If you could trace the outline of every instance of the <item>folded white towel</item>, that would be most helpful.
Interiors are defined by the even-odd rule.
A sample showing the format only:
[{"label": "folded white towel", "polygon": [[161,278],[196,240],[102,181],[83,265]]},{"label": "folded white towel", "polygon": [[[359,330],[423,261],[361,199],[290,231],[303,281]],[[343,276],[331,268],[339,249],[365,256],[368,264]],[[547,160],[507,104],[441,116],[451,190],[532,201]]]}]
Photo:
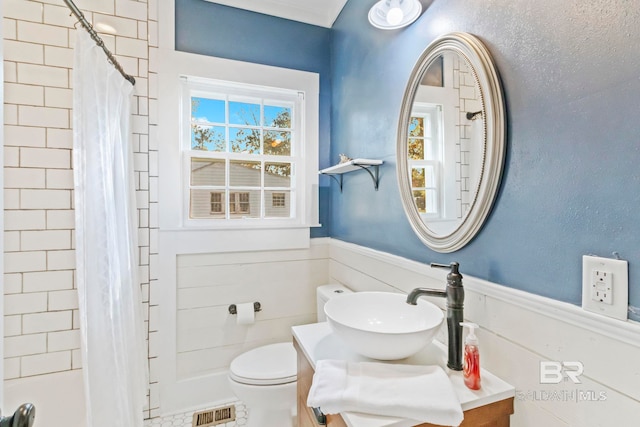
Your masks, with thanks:
[{"label": "folded white towel", "polygon": [[457,426],[463,421],[463,414],[460,403],[445,372],[439,366],[406,365],[366,362],[348,362],[340,360],[319,360],[316,364],[316,368],[307,402],[308,407],[319,407],[326,414],[334,414],[344,412],[356,412],[386,416],[390,416],[447,426]]}]

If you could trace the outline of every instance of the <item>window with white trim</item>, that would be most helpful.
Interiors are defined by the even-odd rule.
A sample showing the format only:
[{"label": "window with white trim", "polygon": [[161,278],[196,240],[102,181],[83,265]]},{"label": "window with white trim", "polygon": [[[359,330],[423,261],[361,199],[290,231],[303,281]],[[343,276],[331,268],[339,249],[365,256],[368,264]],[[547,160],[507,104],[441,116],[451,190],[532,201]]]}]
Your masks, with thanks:
[{"label": "window with white trim", "polygon": [[303,194],[305,169],[303,120],[304,96],[300,92],[211,80],[183,78],[182,148],[184,156],[185,218],[191,224],[233,224],[304,223],[300,208],[304,203]]}]

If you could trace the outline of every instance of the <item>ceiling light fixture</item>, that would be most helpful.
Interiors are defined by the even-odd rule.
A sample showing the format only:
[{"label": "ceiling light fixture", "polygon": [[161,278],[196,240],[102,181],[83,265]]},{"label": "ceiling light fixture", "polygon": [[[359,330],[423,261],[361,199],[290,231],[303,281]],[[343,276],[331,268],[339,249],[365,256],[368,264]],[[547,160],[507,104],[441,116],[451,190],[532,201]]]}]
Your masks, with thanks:
[{"label": "ceiling light fixture", "polygon": [[376,28],[387,30],[391,30],[404,27],[414,22],[419,17],[422,10],[422,4],[417,0],[380,0],[370,10],[368,16],[369,22]]}]

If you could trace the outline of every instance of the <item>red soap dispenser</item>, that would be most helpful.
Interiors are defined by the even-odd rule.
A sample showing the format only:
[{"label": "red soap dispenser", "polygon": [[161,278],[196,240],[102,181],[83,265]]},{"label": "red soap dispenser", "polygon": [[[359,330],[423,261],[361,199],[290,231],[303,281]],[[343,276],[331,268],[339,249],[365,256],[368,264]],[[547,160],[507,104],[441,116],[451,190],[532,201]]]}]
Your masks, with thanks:
[{"label": "red soap dispenser", "polygon": [[460,325],[469,328],[469,332],[465,340],[463,360],[464,359],[463,373],[465,385],[472,390],[478,390],[481,388],[480,365],[480,358],[478,340],[475,334],[475,329],[478,328],[478,324],[467,322],[461,322]]}]

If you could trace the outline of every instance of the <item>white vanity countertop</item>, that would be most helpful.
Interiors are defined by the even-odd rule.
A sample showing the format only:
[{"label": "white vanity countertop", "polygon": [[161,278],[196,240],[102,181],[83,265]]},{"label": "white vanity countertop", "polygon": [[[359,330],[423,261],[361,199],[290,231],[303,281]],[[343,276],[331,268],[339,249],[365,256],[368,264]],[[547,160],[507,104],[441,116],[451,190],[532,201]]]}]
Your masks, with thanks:
[{"label": "white vanity countertop", "polygon": [[[435,340],[419,353],[409,358],[387,363],[438,365],[442,366],[447,373],[464,411],[516,396],[514,387],[482,368],[481,373],[482,389],[473,392],[464,385],[462,373],[446,368],[447,351],[444,345]],[[368,361],[381,362],[357,354],[347,349],[337,336],[333,334],[328,324],[324,322],[292,327],[292,331],[307,359],[314,368],[317,360],[328,359],[335,359],[351,361]],[[376,416],[357,413],[342,413],[342,417],[349,427],[411,427],[415,422],[404,419]]]}]

